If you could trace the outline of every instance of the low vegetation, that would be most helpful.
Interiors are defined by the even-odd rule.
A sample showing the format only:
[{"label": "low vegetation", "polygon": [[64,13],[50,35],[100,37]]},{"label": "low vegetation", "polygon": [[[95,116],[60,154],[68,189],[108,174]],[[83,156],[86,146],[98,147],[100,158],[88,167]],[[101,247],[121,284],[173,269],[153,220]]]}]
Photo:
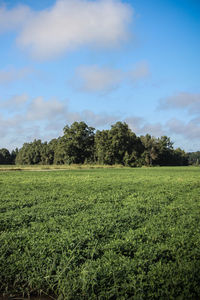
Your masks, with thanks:
[{"label": "low vegetation", "polygon": [[0,293],[17,297],[32,295],[49,295],[58,299],[200,299],[200,220],[199,216],[200,206],[199,196],[200,192],[200,169],[196,167],[159,167],[157,168],[123,168],[119,169],[111,168],[55,171],[51,172],[30,171],[12,172],[0,172],[0,209],[1,213],[0,226],[1,231],[0,242]]}]

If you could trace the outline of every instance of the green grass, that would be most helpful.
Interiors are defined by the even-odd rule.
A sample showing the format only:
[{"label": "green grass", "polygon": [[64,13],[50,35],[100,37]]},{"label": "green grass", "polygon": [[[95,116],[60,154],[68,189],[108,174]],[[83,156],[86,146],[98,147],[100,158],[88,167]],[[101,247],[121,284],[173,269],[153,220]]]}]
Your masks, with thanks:
[{"label": "green grass", "polygon": [[0,209],[1,213],[0,222],[1,235],[0,240],[0,294],[21,296],[46,294],[61,299],[200,299],[200,168],[190,167],[169,168],[113,169],[69,170],[49,172],[32,171],[10,172],[0,172]]}]

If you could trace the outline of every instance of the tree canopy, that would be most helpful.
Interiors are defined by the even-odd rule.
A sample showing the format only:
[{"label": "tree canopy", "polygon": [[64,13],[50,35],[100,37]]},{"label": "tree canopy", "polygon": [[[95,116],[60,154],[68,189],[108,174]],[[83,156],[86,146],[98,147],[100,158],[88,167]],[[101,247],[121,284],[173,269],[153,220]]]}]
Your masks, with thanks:
[{"label": "tree canopy", "polygon": [[22,147],[11,152],[4,148],[0,149],[0,164],[81,164],[85,163],[102,164],[110,164],[108,165],[119,164],[135,167],[144,165],[148,166],[161,165],[186,165],[190,162],[199,162],[200,156],[185,153],[181,148],[174,149],[173,144],[168,136],[163,136],[156,138],[148,134],[138,137],[129,127],[125,122],[117,122],[112,125],[110,129],[100,131],[88,126],[85,122],[74,122],[71,126],[66,125],[63,130],[63,135],[48,142],[43,142],[39,139],[29,143],[25,143]]}]

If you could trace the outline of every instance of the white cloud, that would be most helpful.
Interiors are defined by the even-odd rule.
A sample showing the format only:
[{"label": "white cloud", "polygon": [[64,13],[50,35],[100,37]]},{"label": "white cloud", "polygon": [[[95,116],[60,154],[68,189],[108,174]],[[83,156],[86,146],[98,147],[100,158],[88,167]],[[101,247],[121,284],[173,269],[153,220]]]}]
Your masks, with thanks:
[{"label": "white cloud", "polygon": [[146,122],[146,120],[144,118],[135,116],[136,117],[131,117],[127,118],[124,120],[129,126],[132,130],[133,132],[139,135],[146,135],[147,133],[152,135],[156,137],[157,137],[168,134],[166,128],[160,123],[154,123]]},{"label": "white cloud", "polygon": [[62,135],[62,130],[65,125],[73,123],[75,121],[85,121],[88,125],[96,128],[96,129],[108,127],[116,122],[120,120],[127,123],[133,131],[138,135],[144,135],[147,133],[157,137],[164,135],[170,136],[175,140],[180,140],[184,146],[184,141],[190,143],[190,149],[193,142],[199,141],[200,131],[200,117],[197,117],[187,122],[174,118],[165,123],[153,122],[149,122],[144,118],[136,116],[131,116],[124,119],[122,115],[112,114],[108,114],[104,112],[96,113],[90,110],[76,111],[70,111],[68,107],[68,101],[61,101],[58,99],[52,99],[46,100],[42,97],[38,97],[33,99],[24,94],[21,95],[17,95],[3,102],[0,107],[1,111],[3,108],[3,114],[0,113],[0,129],[1,143],[0,148],[5,147],[10,149],[21,146],[24,142],[31,142],[34,138],[38,139],[47,140]]},{"label": "white cloud", "polygon": [[41,120],[50,120],[64,115],[66,109],[64,104],[61,102],[55,99],[54,99],[47,101],[44,100],[43,97],[38,97],[34,99],[33,99],[28,108],[27,113],[27,119],[32,121]]},{"label": "white cloud", "polygon": [[141,134],[141,129],[143,125],[144,121],[144,118],[140,117],[132,116],[133,117],[129,117],[124,120],[124,122],[126,122],[134,133],[139,134]]},{"label": "white cloud", "polygon": [[18,30],[17,42],[20,47],[29,51],[35,58],[46,59],[76,48],[87,45],[94,47],[115,47],[127,39],[129,35],[128,30],[128,26],[131,21],[133,12],[132,7],[120,0],[98,0],[94,1],[88,0],[57,0],[55,4],[50,8],[40,11],[31,11],[28,7],[23,5],[9,10],[4,7],[0,7],[0,24],[1,32],[8,30]]},{"label": "white cloud", "polygon": [[158,122],[154,123],[146,122],[142,128],[142,129],[143,134],[147,134],[147,133],[152,135],[156,137],[159,137],[164,135],[168,135],[168,133],[165,126]]},{"label": "white cloud", "polygon": [[145,79],[149,78],[150,74],[150,70],[147,62],[141,61],[136,64],[131,70],[127,71],[120,69],[113,68],[105,66],[91,65],[85,66],[81,66],[76,70],[75,75],[71,81],[72,85],[73,86],[85,92],[108,92],[116,88],[123,82],[127,81],[135,84],[140,82],[144,82]]},{"label": "white cloud", "polygon": [[104,113],[101,113],[97,114],[89,110],[86,110],[81,113],[81,116],[80,120],[85,120],[90,126],[99,127],[107,125],[111,125],[112,124],[118,120],[119,120],[119,116],[117,115],[109,114],[102,112]]},{"label": "white cloud", "polygon": [[1,103],[0,112],[3,108],[3,115],[0,114],[0,131],[1,141],[0,148],[5,147],[11,150],[16,147],[20,147],[25,142],[29,142],[36,138],[36,139],[49,140],[63,134],[62,130],[65,125],[73,123],[75,121],[84,121],[89,125],[94,127],[98,126],[99,127],[109,125],[113,123],[119,119],[119,116],[107,114],[103,112],[99,113],[95,113],[90,110],[86,110],[78,112],[68,110],[68,101],[62,101],[55,99],[46,100],[42,97],[31,99],[26,95],[17,95]]},{"label": "white cloud", "polygon": [[13,67],[12,68],[0,69],[0,85],[2,85],[15,81],[23,79],[30,75],[33,71],[33,70],[29,68],[25,68],[17,69]]},{"label": "white cloud", "polygon": [[19,95],[15,95],[7,100],[5,101],[0,102],[0,109],[7,110],[9,112],[15,112],[21,110],[26,104],[28,100],[28,95],[26,94],[23,94]]},{"label": "white cloud", "polygon": [[199,141],[200,133],[200,117],[195,118],[189,121],[185,121],[175,118],[171,119],[163,124],[158,122],[154,123],[148,122],[143,118],[134,116],[136,117],[129,117],[124,120],[134,132],[138,135],[144,135],[148,133],[156,137],[160,137],[164,135],[169,136],[174,143],[174,147],[180,147],[188,151],[195,151],[199,150],[200,145]]},{"label": "white cloud", "polygon": [[1,6],[0,9],[0,33],[3,33],[10,30],[15,30],[20,28],[24,26],[28,19],[29,20],[31,16],[32,18],[32,13],[28,6],[22,5],[20,5],[10,10],[7,10],[5,6]]},{"label": "white cloud", "polygon": [[79,84],[81,90],[88,92],[100,92],[104,91],[105,92],[113,89],[116,88],[121,81],[122,79],[122,72],[119,70],[106,67],[100,67],[96,65],[91,65],[93,66],[82,66],[77,69],[75,77],[76,77],[76,85],[77,83],[77,78],[78,80],[78,86]]},{"label": "white cloud", "polygon": [[185,109],[191,114],[200,114],[200,94],[191,93],[185,92],[180,92],[168,98],[161,99],[159,104],[158,109],[162,110],[169,109]]},{"label": "white cloud", "polygon": [[191,120],[188,122],[184,122],[184,121],[174,118],[170,120],[169,120],[166,125],[168,128],[170,133],[179,135],[184,138],[190,141],[195,140],[199,140],[200,134],[200,118],[195,119]]},{"label": "white cloud", "polygon": [[[0,128],[1,144],[5,138],[6,141],[9,136],[16,137],[16,135],[18,135],[20,136],[22,132],[21,130],[22,126],[22,120],[21,116],[17,115],[11,117],[9,116],[5,117],[0,114]],[[2,147],[0,144],[0,148],[2,148]]]}]

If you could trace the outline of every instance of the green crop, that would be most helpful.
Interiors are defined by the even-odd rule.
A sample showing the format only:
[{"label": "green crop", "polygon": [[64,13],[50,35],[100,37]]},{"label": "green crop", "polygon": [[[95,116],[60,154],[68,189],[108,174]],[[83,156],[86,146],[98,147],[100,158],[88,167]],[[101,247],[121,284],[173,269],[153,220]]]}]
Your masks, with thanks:
[{"label": "green crop", "polygon": [[42,171],[28,171],[0,172],[0,228],[1,232],[0,243],[0,294],[17,296],[48,295],[61,299],[200,299],[200,169],[196,167],[168,167],[164,168],[67,170],[46,172]]}]

